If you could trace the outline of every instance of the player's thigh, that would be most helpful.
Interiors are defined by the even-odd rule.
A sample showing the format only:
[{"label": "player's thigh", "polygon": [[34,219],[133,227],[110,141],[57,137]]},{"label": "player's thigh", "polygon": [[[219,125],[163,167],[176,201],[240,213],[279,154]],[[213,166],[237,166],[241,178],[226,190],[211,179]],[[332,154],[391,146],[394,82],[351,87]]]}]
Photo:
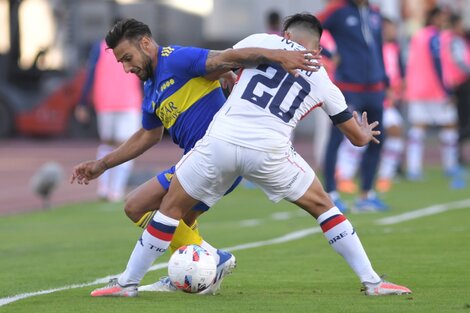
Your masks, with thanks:
[{"label": "player's thigh", "polygon": [[194,148],[184,156],[176,166],[176,175],[180,183],[186,192],[193,198],[201,201],[210,207],[220,199],[234,183],[239,175],[236,168],[236,161],[237,147],[229,143],[212,137],[206,136],[196,144]]},{"label": "player's thigh", "polygon": [[247,149],[243,156],[243,167],[242,176],[258,185],[265,193],[271,201],[277,202],[283,199],[294,201],[301,197],[306,191],[315,177],[315,173],[308,163],[292,148],[282,153],[270,153]]},{"label": "player's thigh", "polygon": [[118,143],[122,143],[132,136],[139,128],[141,123],[141,113],[137,111],[127,111],[123,112],[117,112],[114,114],[113,127],[113,140]]},{"label": "player's thigh", "polygon": [[[173,178],[168,192],[163,199],[159,210],[162,214],[168,217],[178,220],[183,219],[199,201],[192,196],[187,193],[181,184],[179,180],[177,174]],[[192,222],[185,221],[189,226]]]},{"label": "player's thigh", "polygon": [[[175,172],[175,166],[172,166],[172,167],[164,171],[163,171],[156,176],[158,181],[164,189],[168,191],[171,182],[174,176]],[[209,209],[209,207],[205,204],[201,202],[197,203],[191,210],[196,212],[195,214],[190,216],[198,216]],[[187,221],[186,219],[185,222]]]},{"label": "player's thigh", "polygon": [[167,191],[155,177],[145,182],[129,193],[126,198],[125,209],[126,214],[133,220],[137,220],[141,218],[146,212],[159,209],[163,198],[167,192]]}]

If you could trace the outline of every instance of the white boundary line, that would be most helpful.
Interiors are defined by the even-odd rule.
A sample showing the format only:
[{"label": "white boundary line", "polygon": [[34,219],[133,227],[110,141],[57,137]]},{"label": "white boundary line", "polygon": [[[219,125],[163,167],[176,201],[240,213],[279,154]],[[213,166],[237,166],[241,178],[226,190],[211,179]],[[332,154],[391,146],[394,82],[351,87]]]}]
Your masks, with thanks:
[{"label": "white boundary line", "polygon": [[[460,201],[436,205],[421,209],[377,220],[375,223],[381,225],[391,225],[427,216],[438,214],[457,209],[470,208],[470,199],[466,199]],[[249,249],[264,246],[284,243],[302,238],[312,234],[321,233],[321,229],[318,227],[313,227],[289,233],[283,236],[263,241],[248,243],[226,248],[222,248],[223,250],[234,251]],[[77,284],[51,289],[21,294],[4,298],[0,298],[0,307],[10,303],[34,296],[53,293],[59,291],[85,287],[100,284],[107,283],[109,279],[117,276],[120,274],[100,278],[92,282]],[[153,271],[167,267],[167,263],[157,263],[148,270]]]},{"label": "white boundary line", "polygon": [[399,223],[427,216],[443,213],[447,211],[466,208],[470,208],[470,199],[467,199],[459,201],[443,204],[439,204],[435,205],[425,208],[412,211],[398,215],[380,219],[376,221],[376,224],[383,225],[390,225]]},{"label": "white boundary line", "polygon": [[[232,251],[242,250],[264,246],[283,243],[305,237],[311,234],[320,233],[321,229],[318,227],[314,227],[290,233],[280,237],[269,240],[249,243],[221,249],[225,250]],[[111,278],[119,276],[118,274],[100,278],[92,282],[80,284],[76,284],[62,287],[34,292],[26,293],[4,298],[0,298],[0,307],[13,302],[35,296],[71,289],[80,288],[94,285],[107,283]],[[154,271],[159,269],[166,268],[168,263],[159,263],[152,266],[148,271]]]}]

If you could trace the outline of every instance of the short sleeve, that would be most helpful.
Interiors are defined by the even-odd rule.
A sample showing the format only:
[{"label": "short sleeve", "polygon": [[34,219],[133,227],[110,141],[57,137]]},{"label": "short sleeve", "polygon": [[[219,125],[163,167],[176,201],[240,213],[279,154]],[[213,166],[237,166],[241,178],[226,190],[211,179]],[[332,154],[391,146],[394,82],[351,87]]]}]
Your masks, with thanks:
[{"label": "short sleeve", "polygon": [[195,77],[200,76],[204,76],[207,74],[206,69],[206,62],[209,50],[200,48],[192,47],[183,47],[173,52],[169,57],[167,64],[170,71],[174,73],[185,73],[190,76]]},{"label": "short sleeve", "polygon": [[153,83],[149,80],[144,83],[144,98],[142,102],[142,127],[147,130],[150,130],[162,126],[163,124],[160,119],[156,116],[154,106],[153,101],[151,96],[153,92]]},{"label": "short sleeve", "polygon": [[337,86],[330,82],[329,83],[326,88],[328,88],[328,92],[325,99],[325,106],[324,104],[323,108],[325,111],[330,117],[336,115],[341,112],[342,112],[348,108],[345,100],[344,96]]},{"label": "short sleeve", "polygon": [[163,124],[161,120],[154,114],[156,113],[152,113],[144,111],[142,113],[142,127],[147,130],[149,130],[157,128],[163,126]]},{"label": "short sleeve", "polygon": [[337,86],[330,81],[329,80],[329,84],[328,91],[329,91],[325,100],[325,104],[323,107],[324,111],[328,114],[333,124],[333,125],[337,125],[347,121],[353,117],[352,113],[349,109],[344,96]]}]

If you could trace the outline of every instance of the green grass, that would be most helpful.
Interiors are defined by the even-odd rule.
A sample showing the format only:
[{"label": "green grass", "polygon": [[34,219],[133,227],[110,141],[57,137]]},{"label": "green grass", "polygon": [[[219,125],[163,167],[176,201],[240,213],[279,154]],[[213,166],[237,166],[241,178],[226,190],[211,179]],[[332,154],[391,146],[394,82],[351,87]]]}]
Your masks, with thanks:
[{"label": "green grass", "polygon": [[[90,298],[89,292],[100,285],[77,288],[27,298],[0,307],[0,312],[91,312],[95,313],[112,312],[353,312],[470,312],[470,248],[470,208],[455,210],[387,226],[380,226],[375,223],[378,219],[437,204],[446,203],[470,198],[469,189],[452,191],[438,169],[432,169],[427,172],[428,181],[421,183],[400,182],[383,198],[394,208],[387,213],[347,214],[356,228],[377,272],[388,275],[389,280],[409,286],[414,292],[412,296],[365,297],[359,293],[360,285],[356,277],[340,256],[331,249],[320,233],[286,243],[236,251],[238,266],[235,272],[225,280],[220,294],[216,296],[199,296],[180,293],[163,294],[143,293],[137,298]],[[0,218],[0,298],[77,284],[89,283],[99,278],[119,273],[124,269],[135,242],[141,232],[125,216],[120,205],[103,203],[84,203],[60,207],[45,211]],[[286,202],[272,205],[259,190],[240,187],[200,219],[201,231],[207,240],[220,248],[275,238],[299,230],[317,226],[313,220],[294,206]],[[165,274],[165,269],[148,273],[143,282],[149,284]],[[260,224],[254,227],[240,227],[240,221],[257,219]],[[273,213],[289,212],[287,219],[273,218]],[[167,261],[167,255],[156,262]],[[347,201],[353,201],[353,197],[346,197]]]}]

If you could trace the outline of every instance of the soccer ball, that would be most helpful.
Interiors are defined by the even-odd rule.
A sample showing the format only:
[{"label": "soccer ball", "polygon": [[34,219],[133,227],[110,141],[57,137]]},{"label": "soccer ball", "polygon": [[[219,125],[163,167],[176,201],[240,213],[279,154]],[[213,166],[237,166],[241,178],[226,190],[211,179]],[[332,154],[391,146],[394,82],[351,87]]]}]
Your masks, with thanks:
[{"label": "soccer ball", "polygon": [[169,277],[174,286],[183,291],[189,293],[198,293],[210,287],[216,275],[216,270],[217,266],[214,257],[205,249],[198,245],[185,245],[176,250],[171,257],[168,264],[168,271]]}]

